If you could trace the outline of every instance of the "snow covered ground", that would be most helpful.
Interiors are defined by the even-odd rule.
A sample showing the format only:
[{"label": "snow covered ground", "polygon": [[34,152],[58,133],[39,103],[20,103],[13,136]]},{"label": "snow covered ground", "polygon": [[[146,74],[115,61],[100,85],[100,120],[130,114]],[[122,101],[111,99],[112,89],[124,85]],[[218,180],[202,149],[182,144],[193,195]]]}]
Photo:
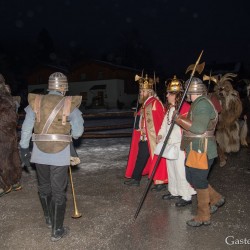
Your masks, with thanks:
[{"label": "snow covered ground", "polygon": [[127,161],[130,146],[131,138],[121,138],[87,139],[82,139],[80,145],[76,149],[78,155],[82,162],[77,166],[82,170],[82,174],[90,172],[97,171],[100,169],[112,169],[114,168],[119,169],[123,168],[125,169]]},{"label": "snow covered ground", "polygon": [[[131,137],[124,138],[113,138],[93,139],[89,139],[83,138],[75,144],[78,155],[82,162],[78,166],[78,168],[83,169],[82,174],[87,173],[101,169],[110,169],[114,168],[118,169],[123,168],[125,169],[129,152],[130,145],[131,141]],[[89,119],[85,119],[84,127],[86,128],[98,126],[107,126],[127,124],[131,124],[131,128],[108,130],[97,131],[93,132],[98,134],[123,133],[132,133],[133,127],[133,118],[129,117],[122,117],[124,118]]]}]

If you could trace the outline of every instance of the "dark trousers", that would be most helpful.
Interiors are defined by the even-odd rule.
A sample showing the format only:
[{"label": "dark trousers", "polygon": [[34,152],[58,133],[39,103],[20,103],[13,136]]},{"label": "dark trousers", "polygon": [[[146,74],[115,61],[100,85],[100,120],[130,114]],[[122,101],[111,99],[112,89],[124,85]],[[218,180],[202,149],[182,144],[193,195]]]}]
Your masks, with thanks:
[{"label": "dark trousers", "polygon": [[47,196],[52,195],[52,199],[55,203],[59,204],[63,204],[66,200],[66,192],[68,181],[68,166],[55,166],[40,164],[36,164],[37,175],[38,179],[38,191],[41,197],[42,196]]},{"label": "dark trousers", "polygon": [[133,179],[140,181],[142,176],[142,173],[145,167],[147,162],[150,155],[148,147],[148,145],[147,141],[140,141],[138,145],[138,153],[134,170],[132,176]]},{"label": "dark trousers", "polygon": [[186,178],[187,180],[193,188],[198,189],[204,189],[208,188],[208,175],[210,171],[212,165],[214,161],[214,157],[213,159],[208,160],[208,169],[206,170],[204,170],[193,168],[186,166]]}]

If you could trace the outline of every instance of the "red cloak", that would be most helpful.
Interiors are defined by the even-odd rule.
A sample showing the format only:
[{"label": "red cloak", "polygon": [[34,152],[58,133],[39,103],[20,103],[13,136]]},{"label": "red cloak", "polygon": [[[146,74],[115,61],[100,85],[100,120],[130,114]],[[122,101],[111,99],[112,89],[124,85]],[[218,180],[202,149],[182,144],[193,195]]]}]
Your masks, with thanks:
[{"label": "red cloak", "polygon": [[[151,113],[150,116],[151,118],[152,116],[154,132],[155,137],[155,141],[161,126],[165,113],[165,109],[163,105],[160,100],[154,97],[150,97],[145,102],[143,111],[144,113],[144,117],[146,117],[145,124],[146,133],[148,140],[147,139],[150,156],[146,165],[143,171],[142,175],[147,175],[149,172],[151,165],[152,167],[152,162],[154,155],[154,146],[155,142],[150,141],[150,135],[153,132],[148,129],[149,125],[150,119],[147,119],[149,109]],[[140,138],[140,131],[139,131],[135,129],[133,131],[130,149],[125,175],[126,178],[131,178],[133,173],[137,157],[138,151],[138,145]],[[160,161],[159,165],[162,165],[161,169],[167,169],[166,166],[166,161],[165,159]],[[162,180],[162,178],[160,174],[159,175],[160,180]],[[140,115],[141,110],[136,114]],[[166,173],[164,173],[165,177]]]}]

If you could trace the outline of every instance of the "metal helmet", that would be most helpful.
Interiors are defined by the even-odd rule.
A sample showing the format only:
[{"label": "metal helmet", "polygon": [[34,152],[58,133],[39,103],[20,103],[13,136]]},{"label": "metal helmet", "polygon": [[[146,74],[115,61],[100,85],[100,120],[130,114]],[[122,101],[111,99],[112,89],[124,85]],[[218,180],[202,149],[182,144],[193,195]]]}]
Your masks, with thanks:
[{"label": "metal helmet", "polygon": [[184,92],[183,91],[182,80],[179,80],[176,76],[175,74],[172,80],[171,78],[170,81],[166,81],[166,85],[167,87],[166,91],[172,93]]},{"label": "metal helmet", "polygon": [[68,90],[68,82],[67,78],[63,73],[59,72],[55,72],[49,76],[48,86],[48,90],[57,90],[63,92],[69,91]]},{"label": "metal helmet", "polygon": [[[206,94],[207,92],[207,88],[205,84],[203,83],[201,79],[194,77],[193,77],[188,89],[187,93],[188,95],[193,94]],[[189,80],[185,82],[185,86],[187,87]]]}]

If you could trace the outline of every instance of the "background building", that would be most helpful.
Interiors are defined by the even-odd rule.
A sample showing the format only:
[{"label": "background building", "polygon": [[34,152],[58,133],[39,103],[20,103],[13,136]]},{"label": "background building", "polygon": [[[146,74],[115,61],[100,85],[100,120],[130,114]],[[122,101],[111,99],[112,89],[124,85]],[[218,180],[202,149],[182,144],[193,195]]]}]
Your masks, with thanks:
[{"label": "background building", "polygon": [[140,71],[127,67],[120,66],[102,61],[90,60],[91,61],[82,62],[74,66],[70,70],[70,74],[67,69],[55,67],[51,65],[42,65],[29,74],[27,78],[28,86],[28,92],[39,93],[46,93],[47,89],[47,84],[49,75],[56,71],[59,71],[67,75],[69,82],[69,95],[82,95],[83,100],[81,109],[96,108],[104,108],[108,109],[119,108],[119,109],[126,108],[130,108],[136,104],[138,95],[138,85],[134,80],[136,74],[140,74]]}]

